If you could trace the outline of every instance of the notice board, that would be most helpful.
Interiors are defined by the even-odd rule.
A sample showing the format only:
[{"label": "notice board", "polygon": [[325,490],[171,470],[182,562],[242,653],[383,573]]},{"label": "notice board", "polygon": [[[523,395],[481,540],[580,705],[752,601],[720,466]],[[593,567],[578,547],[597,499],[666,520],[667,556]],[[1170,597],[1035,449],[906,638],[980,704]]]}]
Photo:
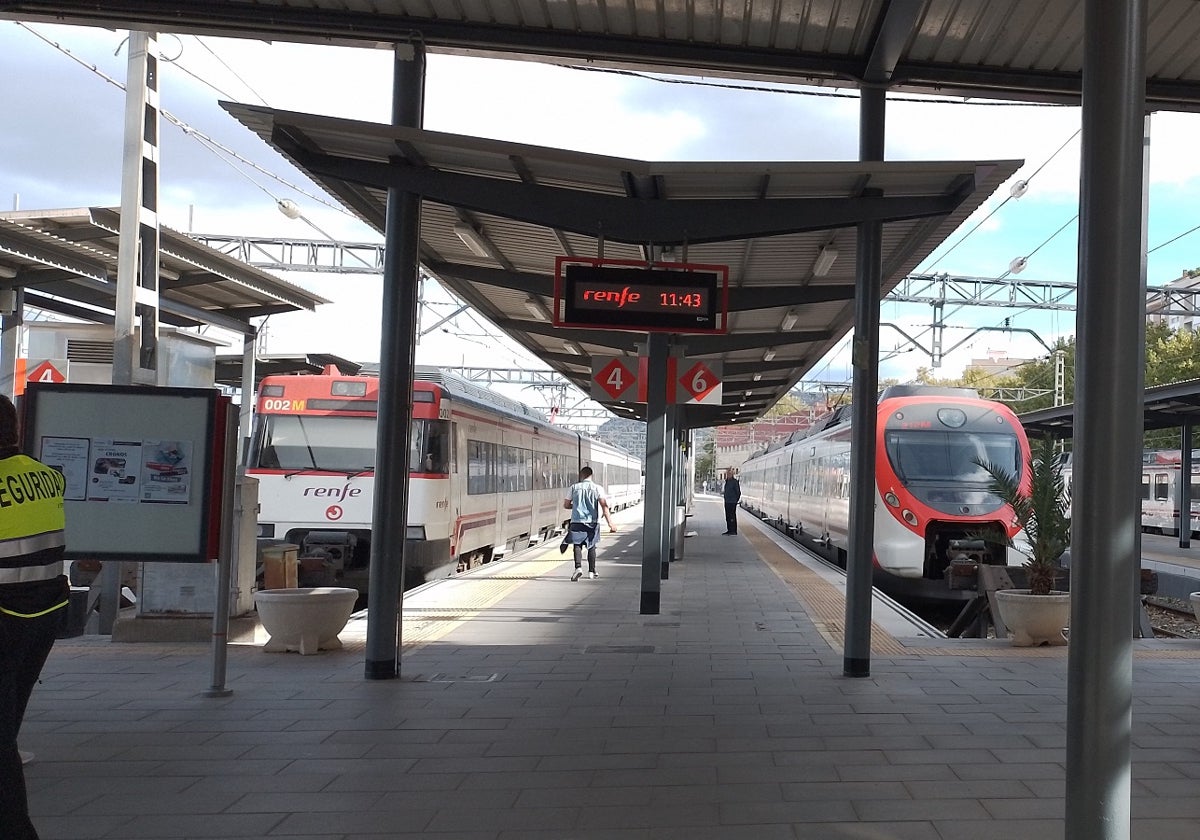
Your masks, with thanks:
[{"label": "notice board", "polygon": [[65,508],[67,557],[148,561],[208,562],[217,556],[216,540],[223,451],[217,404],[223,399],[215,389],[30,383],[23,400],[23,451],[63,473],[66,480]]}]

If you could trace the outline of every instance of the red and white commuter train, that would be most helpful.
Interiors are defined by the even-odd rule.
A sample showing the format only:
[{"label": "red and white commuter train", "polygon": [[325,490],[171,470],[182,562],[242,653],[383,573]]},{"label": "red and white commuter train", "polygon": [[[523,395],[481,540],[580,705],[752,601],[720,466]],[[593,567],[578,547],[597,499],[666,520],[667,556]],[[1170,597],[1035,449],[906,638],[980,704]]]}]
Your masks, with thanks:
[{"label": "red and white commuter train", "polygon": [[[1012,510],[989,490],[989,476],[975,461],[997,463],[1028,482],[1030,451],[1024,430],[1012,411],[1000,403],[981,399],[973,389],[893,385],[882,392],[878,404],[875,474],[874,535],[874,583],[899,598],[915,600],[958,600],[963,593],[950,590],[945,579],[950,561],[961,556],[984,564],[1020,565],[1024,556],[1004,547],[1005,538],[1020,539]],[[847,405],[804,432],[798,432],[746,461],[741,470],[742,504],[845,567],[849,535],[851,417]]]},{"label": "red and white commuter train", "polygon": [[[418,367],[413,386],[405,588],[422,583],[430,573],[470,568],[545,539],[565,525],[563,502],[582,465],[591,465],[614,510],[642,500],[642,460],[618,448],[551,424],[525,405],[439,369]],[[246,472],[259,481],[258,537],[299,545],[300,586],[339,585],[367,591],[374,494],[378,388],[377,377],[338,375],[331,369],[320,375],[284,375],[265,377],[259,386],[256,417]]]}]

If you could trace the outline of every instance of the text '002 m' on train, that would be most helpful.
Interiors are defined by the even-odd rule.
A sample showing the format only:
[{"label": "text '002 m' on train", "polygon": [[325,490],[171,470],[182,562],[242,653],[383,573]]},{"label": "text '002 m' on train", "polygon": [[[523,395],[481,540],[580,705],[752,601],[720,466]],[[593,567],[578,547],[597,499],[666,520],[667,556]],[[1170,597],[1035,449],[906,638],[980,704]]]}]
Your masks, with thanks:
[{"label": "text '002 m' on train", "polygon": [[[1021,539],[1012,510],[989,490],[990,478],[977,462],[997,464],[1027,482],[1030,449],[1021,423],[1005,405],[982,399],[972,389],[895,386],[885,389],[879,397],[874,475],[874,585],[905,601],[957,601],[975,594],[951,588],[947,579],[952,559],[999,565],[1020,565],[1025,557],[1005,545],[1008,539]],[[851,485],[851,411],[848,405],[751,458],[741,467],[742,505],[844,568],[847,559]]]},{"label": "text '002 m' on train", "polygon": [[[618,448],[548,423],[531,408],[449,373],[418,366],[414,383],[409,467],[409,504],[405,552],[405,587],[410,588],[433,576],[474,567],[544,540],[561,530],[569,515],[562,504],[582,465],[592,466],[595,480],[606,488],[611,507],[618,510],[642,500],[641,459]],[[367,591],[374,493],[378,394],[378,377],[340,375],[329,369],[323,374],[266,376],[260,384],[247,473],[259,480],[258,538],[298,545],[300,586],[340,585]]]}]

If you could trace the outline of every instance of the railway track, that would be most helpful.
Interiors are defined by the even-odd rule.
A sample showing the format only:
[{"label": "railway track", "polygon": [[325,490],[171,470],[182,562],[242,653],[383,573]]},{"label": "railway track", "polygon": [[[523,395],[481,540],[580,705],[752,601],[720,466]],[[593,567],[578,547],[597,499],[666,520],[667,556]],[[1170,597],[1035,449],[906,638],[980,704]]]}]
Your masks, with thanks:
[{"label": "railway track", "polygon": [[1156,596],[1145,597],[1146,610],[1157,638],[1200,639],[1200,624],[1198,624],[1190,603],[1179,599]]}]

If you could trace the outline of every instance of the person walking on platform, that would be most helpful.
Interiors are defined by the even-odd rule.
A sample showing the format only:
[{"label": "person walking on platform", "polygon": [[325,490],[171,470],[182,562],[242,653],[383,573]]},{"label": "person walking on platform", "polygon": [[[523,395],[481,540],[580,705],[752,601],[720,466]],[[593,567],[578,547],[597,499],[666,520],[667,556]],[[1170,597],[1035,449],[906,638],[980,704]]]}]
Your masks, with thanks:
[{"label": "person walking on platform", "polygon": [[563,553],[569,544],[573,549],[574,571],[570,580],[577,581],[582,575],[582,553],[586,547],[589,579],[599,578],[596,568],[596,553],[599,537],[599,521],[602,514],[611,532],[618,531],[611,518],[607,501],[603,489],[592,481],[593,470],[588,466],[583,466],[579,473],[579,481],[570,488],[570,496],[564,500],[564,508],[571,510],[571,522],[560,549]]},{"label": "person walking on platform", "polygon": [[733,470],[729,469],[726,473],[723,489],[723,496],[727,529],[723,535],[737,535],[737,525],[736,512],[741,495],[740,484]]},{"label": "person walking on platform", "polygon": [[65,547],[63,499],[66,485],[63,474],[19,452],[17,413],[11,400],[0,394],[0,824],[4,840],[39,840],[30,818],[23,767],[17,740],[27,703],[63,621],[69,594],[69,583],[62,570]]}]

